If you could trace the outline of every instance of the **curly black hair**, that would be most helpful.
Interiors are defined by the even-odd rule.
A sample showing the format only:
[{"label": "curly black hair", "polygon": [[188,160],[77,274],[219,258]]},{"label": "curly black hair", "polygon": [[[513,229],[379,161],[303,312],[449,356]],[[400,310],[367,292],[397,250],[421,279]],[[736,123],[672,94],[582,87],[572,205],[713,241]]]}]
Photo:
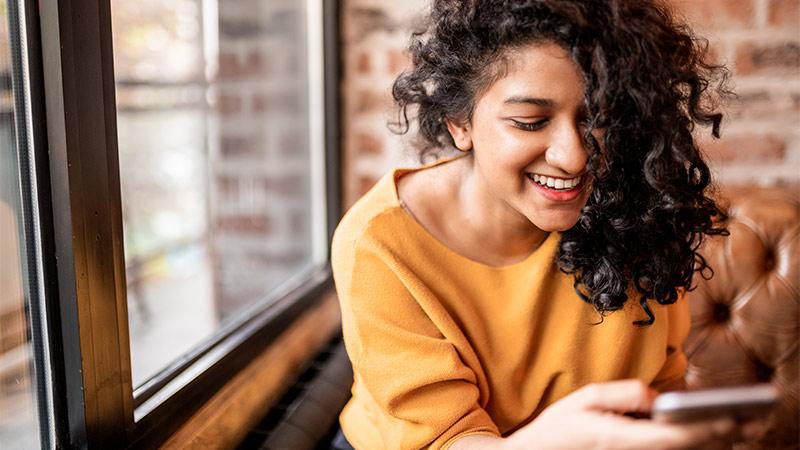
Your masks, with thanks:
[{"label": "curly black hair", "polygon": [[[575,275],[575,291],[603,316],[624,306],[633,288],[648,319],[635,322],[638,326],[653,324],[654,316],[648,304],[650,299],[662,304],[674,304],[683,288],[691,290],[695,271],[708,278],[713,274],[698,249],[705,235],[726,234],[726,215],[713,199],[710,172],[692,136],[697,126],[711,126],[713,137],[718,138],[722,114],[716,111],[723,99],[731,93],[727,89],[728,70],[707,61],[708,41],[696,37],[688,27],[676,20],[666,5],[652,0],[433,0],[427,29],[413,34],[410,51],[414,67],[400,75],[393,85],[393,95],[399,107],[400,134],[409,130],[409,106],[414,110],[421,140],[420,159],[424,159],[442,149],[455,147],[445,120],[469,124],[476,100],[502,72],[497,66],[508,50],[539,43],[555,43],[566,49],[583,75],[585,105],[589,115],[583,136],[588,150],[587,170],[594,178],[594,188],[577,224],[562,234],[557,262],[562,271]],[[594,139],[593,130],[602,130],[602,146]]]}]

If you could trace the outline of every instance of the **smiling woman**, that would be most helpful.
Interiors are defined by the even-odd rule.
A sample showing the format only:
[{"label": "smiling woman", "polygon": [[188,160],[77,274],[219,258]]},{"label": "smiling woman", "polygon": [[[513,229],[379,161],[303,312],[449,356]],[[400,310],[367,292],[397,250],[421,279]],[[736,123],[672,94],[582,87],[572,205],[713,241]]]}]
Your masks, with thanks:
[{"label": "smiling woman", "polygon": [[724,419],[676,426],[633,420],[619,413],[648,413],[656,391],[681,386],[687,361],[680,347],[690,327],[686,294],[694,274],[707,266],[695,250],[704,236],[724,233],[725,216],[709,196],[710,174],[691,136],[697,126],[712,125],[715,136],[721,116],[712,108],[717,97],[725,94],[724,69],[704,63],[705,46],[657,2],[642,0],[564,1],[434,0],[426,33],[415,35],[410,48],[414,66],[396,80],[393,91],[401,112],[401,129],[409,129],[409,113],[421,132],[420,156],[460,149],[462,156],[388,174],[347,213],[334,236],[332,262],[342,310],[344,337],[354,370],[353,397],[340,417],[344,436],[356,449],[401,448],[529,448],[533,442],[551,448],[590,448],[599,442],[624,448],[701,446],[712,441],[734,439],[734,423]]}]

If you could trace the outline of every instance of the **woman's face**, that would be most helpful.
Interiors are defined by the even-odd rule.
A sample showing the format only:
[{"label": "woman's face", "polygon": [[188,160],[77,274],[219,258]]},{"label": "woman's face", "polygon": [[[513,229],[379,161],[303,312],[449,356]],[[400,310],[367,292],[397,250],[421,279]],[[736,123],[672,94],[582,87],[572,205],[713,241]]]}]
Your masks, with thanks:
[{"label": "woman's face", "polygon": [[462,126],[447,122],[458,149],[474,151],[474,199],[487,213],[500,220],[516,222],[525,221],[544,231],[561,231],[571,228],[577,221],[590,193],[591,183],[586,172],[587,152],[583,138],[584,126],[584,88],[579,70],[564,49],[554,44],[536,44],[510,51],[505,56],[507,70],[503,77],[491,84],[478,99],[470,123]]}]

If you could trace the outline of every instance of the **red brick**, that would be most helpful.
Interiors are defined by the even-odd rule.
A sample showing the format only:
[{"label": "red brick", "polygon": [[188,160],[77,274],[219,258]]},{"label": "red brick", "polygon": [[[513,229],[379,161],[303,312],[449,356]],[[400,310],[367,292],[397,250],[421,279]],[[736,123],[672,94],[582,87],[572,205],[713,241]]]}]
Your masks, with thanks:
[{"label": "red brick", "polygon": [[388,73],[394,76],[398,75],[405,70],[409,68],[411,63],[410,58],[407,52],[398,50],[390,50],[387,52],[388,68],[387,66]]},{"label": "red brick", "polygon": [[253,97],[253,108],[255,112],[263,113],[266,112],[277,112],[297,114],[301,111],[301,98],[298,93],[290,91],[266,93],[255,94]]},{"label": "red brick", "polygon": [[736,51],[735,62],[737,73],[741,75],[758,74],[796,74],[800,66],[800,43],[796,42],[785,42],[783,43],[759,44],[750,43],[741,45]]},{"label": "red brick", "polygon": [[262,140],[256,136],[237,136],[230,135],[221,137],[220,148],[222,156],[227,158],[248,157],[265,153],[265,149]]},{"label": "red brick", "polygon": [[731,117],[736,118],[765,118],[774,117],[778,118],[787,114],[795,114],[800,113],[800,95],[781,92],[776,95],[766,91],[758,91],[754,92],[740,93],[731,105],[730,110]]},{"label": "red brick", "polygon": [[363,175],[358,178],[358,184],[357,182],[358,190],[357,195],[360,197],[370,190],[378,181],[376,178],[369,176],[365,176]]},{"label": "red brick", "polygon": [[226,115],[232,115],[237,113],[241,111],[243,102],[241,98],[237,95],[225,94],[220,94],[216,107],[219,113]]},{"label": "red brick", "polygon": [[299,176],[284,175],[279,177],[270,177],[257,180],[258,184],[262,190],[268,193],[273,193],[282,196],[299,196],[307,193],[307,177]]},{"label": "red brick", "polygon": [[238,197],[240,189],[240,182],[239,178],[235,177],[227,176],[216,176],[216,185],[223,195],[231,197]]},{"label": "red brick", "polygon": [[782,160],[784,158],[787,145],[785,141],[774,136],[766,135],[768,136],[760,136],[733,138],[725,138],[720,140],[708,141],[701,143],[700,145],[704,152],[712,161],[722,163],[749,161],[747,162],[773,162]]},{"label": "red brick", "polygon": [[227,73],[233,70],[239,64],[237,55],[232,53],[224,52],[220,52],[218,59],[220,75],[220,77],[223,73]]},{"label": "red brick", "polygon": [[364,133],[358,133],[355,137],[356,150],[357,154],[368,154],[379,155],[383,153],[384,149],[382,140],[370,134]]},{"label": "red brick", "polygon": [[288,156],[306,152],[308,145],[308,139],[304,134],[297,132],[285,132],[278,139],[279,151],[282,155]]},{"label": "red brick", "polygon": [[[348,21],[356,32],[353,37],[357,42],[364,41],[370,34],[378,32],[393,32],[398,26],[392,19],[387,12],[393,6],[381,5],[373,7],[361,6],[351,7],[347,9]],[[357,4],[366,2],[351,2]]]},{"label": "red brick", "polygon": [[264,215],[258,215],[246,214],[248,215],[222,216],[217,218],[217,226],[219,230],[227,233],[248,234],[269,234],[274,230],[270,218]]},{"label": "red brick", "polygon": [[361,52],[357,57],[355,66],[357,73],[362,74],[368,74],[371,69],[371,59],[370,54],[366,52]]},{"label": "red brick", "polygon": [[356,113],[382,113],[391,103],[389,95],[387,91],[379,92],[381,93],[365,89],[357,92],[354,96],[354,108]]},{"label": "red brick", "polygon": [[770,24],[780,27],[785,26],[800,26],[800,0],[771,0],[769,4],[769,20]]},{"label": "red brick", "polygon": [[717,65],[724,65],[727,63],[721,59],[718,52],[718,48],[711,46],[710,43],[704,56],[703,61],[708,64]]},{"label": "red brick", "polygon": [[267,74],[267,69],[266,64],[260,53],[256,51],[250,51],[242,61],[238,54],[222,52],[219,57],[219,78],[222,80],[230,80]]},{"label": "red brick", "polygon": [[754,9],[753,0],[672,0],[674,10],[694,25],[703,28],[712,28],[717,29],[746,27],[753,24]]}]

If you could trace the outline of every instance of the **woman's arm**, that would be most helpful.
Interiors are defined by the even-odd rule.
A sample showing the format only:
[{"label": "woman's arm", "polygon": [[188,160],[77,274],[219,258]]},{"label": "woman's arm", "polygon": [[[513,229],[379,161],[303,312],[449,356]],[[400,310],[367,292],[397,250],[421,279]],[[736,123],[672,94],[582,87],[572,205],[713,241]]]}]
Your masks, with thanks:
[{"label": "woman's arm", "polygon": [[[396,255],[396,251],[386,249],[380,239],[363,238],[344,244],[335,240],[334,270],[342,313],[343,336],[357,379],[349,410],[351,416],[343,416],[343,422],[352,427],[363,425],[357,418],[371,416],[368,420],[361,420],[376,428],[370,435],[380,434],[381,440],[403,448],[440,448],[457,435],[480,432],[499,435],[497,427],[482,406],[480,383],[475,371],[466,364],[463,356],[447,338],[432,317],[444,317],[448,312],[434,301],[427,301],[425,309],[419,301],[430,292]],[[377,439],[374,444],[362,441],[364,448],[381,448]]]},{"label": "woman's arm", "polygon": [[677,425],[660,423],[644,419],[636,419],[623,415],[624,413],[649,412],[657,392],[638,380],[623,380],[589,385],[560,400],[549,407],[535,420],[506,438],[502,438],[480,435],[468,435],[453,443],[450,450],[491,449],[505,450],[556,449],[667,449],[712,448],[721,442],[726,443],[731,441],[737,426],[732,418],[723,418]]}]

